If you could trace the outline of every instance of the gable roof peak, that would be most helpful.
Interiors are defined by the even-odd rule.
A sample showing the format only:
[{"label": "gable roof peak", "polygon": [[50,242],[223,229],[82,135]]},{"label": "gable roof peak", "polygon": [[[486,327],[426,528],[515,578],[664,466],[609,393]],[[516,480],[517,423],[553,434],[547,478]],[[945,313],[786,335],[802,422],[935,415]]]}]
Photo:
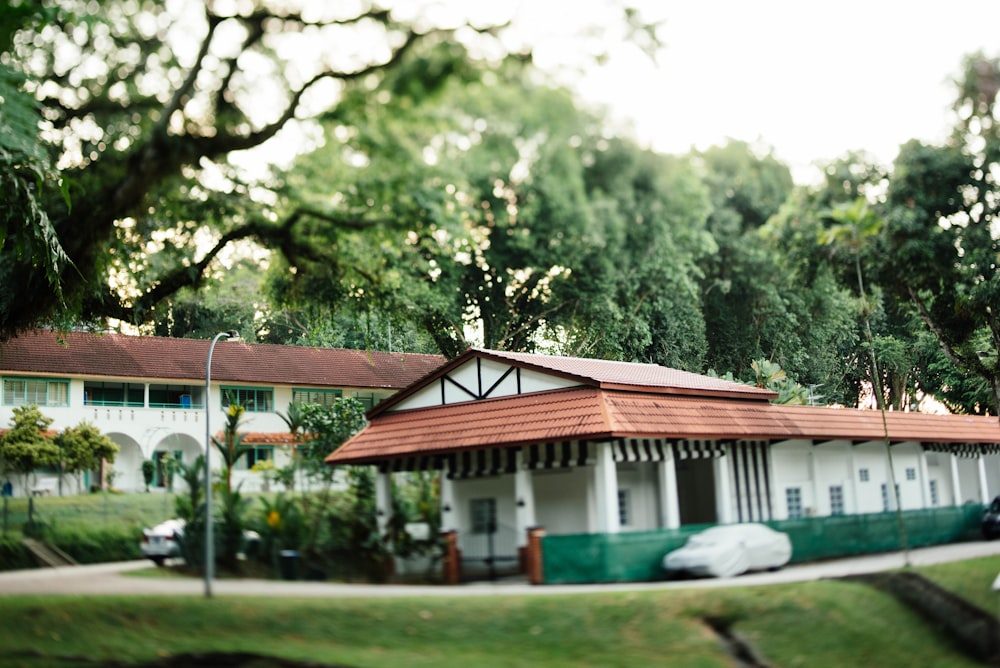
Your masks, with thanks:
[{"label": "gable roof peak", "polygon": [[676,394],[724,396],[769,400],[778,396],[775,392],[754,386],[650,363],[629,362],[532,353],[523,353],[474,348],[470,348],[464,356],[478,356],[575,379],[585,383],[608,389],[638,390]]}]

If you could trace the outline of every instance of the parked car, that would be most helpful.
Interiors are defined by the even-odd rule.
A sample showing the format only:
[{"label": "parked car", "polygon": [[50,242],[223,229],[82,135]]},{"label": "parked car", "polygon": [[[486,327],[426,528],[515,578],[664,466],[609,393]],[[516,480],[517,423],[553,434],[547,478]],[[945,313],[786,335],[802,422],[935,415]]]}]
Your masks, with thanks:
[{"label": "parked car", "polygon": [[981,523],[981,532],[984,539],[991,540],[1000,537],[1000,496],[996,496],[984,511]]},{"label": "parked car", "polygon": [[166,521],[151,528],[143,529],[143,536],[140,546],[143,556],[150,559],[159,566],[162,566],[167,558],[174,558],[180,556],[180,547],[177,539],[183,535],[185,520],[172,519]]},{"label": "parked car", "polygon": [[790,561],[792,549],[788,535],[774,530],[764,524],[746,523],[716,526],[691,536],[684,546],[668,553],[663,560],[663,567],[669,575],[685,575],[719,577],[732,577],[748,571],[780,569]]},{"label": "parked car", "polygon": [[[181,557],[179,539],[182,538],[186,522],[181,519],[172,519],[148,529],[143,529],[143,538],[140,545],[143,555],[151,560],[159,566],[163,565],[168,558]],[[242,548],[239,556],[244,557],[248,554],[252,554],[258,548],[260,537],[257,532],[250,530],[244,530]]]}]

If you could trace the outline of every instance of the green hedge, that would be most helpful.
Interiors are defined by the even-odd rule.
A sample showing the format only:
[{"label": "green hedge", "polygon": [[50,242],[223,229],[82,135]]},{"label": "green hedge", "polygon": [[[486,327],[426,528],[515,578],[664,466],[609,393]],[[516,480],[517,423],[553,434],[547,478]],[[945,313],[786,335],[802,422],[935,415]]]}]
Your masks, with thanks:
[{"label": "green hedge", "polygon": [[45,539],[81,564],[86,564],[133,560],[143,558],[139,545],[142,537],[141,530],[131,530],[112,528],[105,529],[58,529],[47,532]]}]

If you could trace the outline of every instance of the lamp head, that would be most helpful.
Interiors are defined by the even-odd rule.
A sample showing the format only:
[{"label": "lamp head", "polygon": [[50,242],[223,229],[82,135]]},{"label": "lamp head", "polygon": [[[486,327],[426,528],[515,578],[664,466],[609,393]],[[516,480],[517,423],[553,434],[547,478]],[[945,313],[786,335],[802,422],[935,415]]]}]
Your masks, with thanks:
[{"label": "lamp head", "polygon": [[230,339],[240,339],[238,331],[234,330],[230,330],[225,332],[225,335]]}]

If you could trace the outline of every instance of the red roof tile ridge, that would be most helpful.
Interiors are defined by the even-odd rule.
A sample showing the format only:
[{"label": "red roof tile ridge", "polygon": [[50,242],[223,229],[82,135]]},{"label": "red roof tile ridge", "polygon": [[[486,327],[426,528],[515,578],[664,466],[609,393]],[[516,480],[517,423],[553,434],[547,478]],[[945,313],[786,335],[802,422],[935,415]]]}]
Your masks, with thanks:
[{"label": "red roof tile ridge", "polygon": [[730,396],[750,396],[766,399],[778,396],[773,391],[737,382],[650,363],[629,362],[532,353],[523,353],[472,348],[470,352],[493,358],[529,365],[537,369],[564,374],[589,380],[605,387],[620,387],[674,389],[695,393],[724,394]]}]

